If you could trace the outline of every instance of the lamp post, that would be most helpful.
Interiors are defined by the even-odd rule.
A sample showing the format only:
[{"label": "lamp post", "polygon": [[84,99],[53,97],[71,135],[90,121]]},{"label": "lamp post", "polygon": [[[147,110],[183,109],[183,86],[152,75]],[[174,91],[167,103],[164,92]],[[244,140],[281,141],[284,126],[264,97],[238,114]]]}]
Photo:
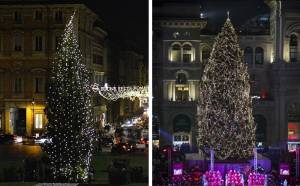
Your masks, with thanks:
[{"label": "lamp post", "polygon": [[35,100],[33,97],[32,102],[32,137],[34,133],[34,126],[35,128],[34,123],[35,125],[34,118],[34,110]]}]

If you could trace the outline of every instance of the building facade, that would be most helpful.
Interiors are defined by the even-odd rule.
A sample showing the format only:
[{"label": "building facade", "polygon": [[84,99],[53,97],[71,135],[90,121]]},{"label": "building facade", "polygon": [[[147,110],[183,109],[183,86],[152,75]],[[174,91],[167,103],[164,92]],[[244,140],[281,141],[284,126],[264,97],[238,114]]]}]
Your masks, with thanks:
[{"label": "building facade", "polygon": [[[112,61],[109,65],[109,79],[108,83],[112,86],[146,86],[148,83],[148,72],[144,57],[143,55],[138,52],[134,49],[126,49],[131,47],[127,47],[121,48],[115,48],[112,50],[114,53],[111,57]],[[121,122],[125,119],[131,118],[138,115],[143,113],[144,106],[142,102],[146,100],[142,100],[138,99],[133,100],[127,99],[120,99],[114,102],[110,102],[110,110],[112,110],[110,122],[117,123]]]},{"label": "building facade", "polygon": [[[106,31],[101,27],[101,21],[98,16],[83,4],[65,4],[41,3],[34,1],[34,3],[28,3],[11,1],[8,3],[1,3],[0,6],[0,94],[0,129],[2,132],[24,136],[31,136],[42,132],[47,122],[47,117],[45,112],[47,77],[49,69],[49,65],[52,60],[55,53],[66,23],[75,10],[78,12],[79,23],[78,25],[79,41],[85,63],[92,73],[91,78],[94,83],[102,83],[105,79],[107,69],[106,48],[105,39],[107,35]],[[106,111],[105,103],[102,99],[95,95],[94,100],[94,106],[95,120],[100,123],[103,118],[102,114]]]},{"label": "building facade", "polygon": [[[264,2],[269,8],[269,15],[258,15],[243,26],[235,25],[239,36],[240,46],[244,52],[244,61],[247,65],[251,81],[251,95],[253,99],[253,113],[256,125],[256,141],[258,145],[279,147],[292,150],[300,141],[300,49],[299,45],[300,29],[300,3],[295,0],[286,1],[274,0],[269,0]],[[216,33],[210,31],[208,27],[209,20],[200,14],[200,8],[197,9],[195,5],[187,4],[165,3],[154,8],[153,43],[153,113],[159,125],[159,133],[160,145],[180,145],[186,142],[197,149],[196,136],[196,122],[197,102],[199,94],[199,84],[203,70],[210,54]],[[223,17],[225,23],[226,15]]]}]

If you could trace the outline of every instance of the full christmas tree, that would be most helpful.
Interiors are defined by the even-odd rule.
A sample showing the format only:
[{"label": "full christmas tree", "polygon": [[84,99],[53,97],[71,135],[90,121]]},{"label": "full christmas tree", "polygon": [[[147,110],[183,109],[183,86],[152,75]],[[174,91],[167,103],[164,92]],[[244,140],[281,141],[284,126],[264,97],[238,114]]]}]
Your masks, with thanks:
[{"label": "full christmas tree", "polygon": [[76,13],[74,12],[65,28],[59,48],[51,68],[49,83],[47,94],[47,110],[48,124],[46,127],[46,135],[49,140],[44,144],[43,149],[48,156],[50,162],[51,172],[53,177],[53,181],[58,182],[83,182],[87,181],[92,155],[93,147],[93,143],[95,139],[95,129],[92,117],[91,96],[89,73],[82,60],[82,55],[78,45],[77,22]]},{"label": "full christmas tree", "polygon": [[239,47],[238,40],[235,30],[229,18],[228,18],[222,28],[222,30],[216,37],[209,60],[205,67],[200,85],[200,91],[198,107],[198,137],[197,139],[199,147],[203,150],[212,148],[215,152],[216,158],[221,160],[228,159],[244,159],[250,157],[255,144],[255,127],[252,112],[252,103],[250,95],[250,89],[249,76],[247,72],[247,68],[243,62],[243,53]]}]

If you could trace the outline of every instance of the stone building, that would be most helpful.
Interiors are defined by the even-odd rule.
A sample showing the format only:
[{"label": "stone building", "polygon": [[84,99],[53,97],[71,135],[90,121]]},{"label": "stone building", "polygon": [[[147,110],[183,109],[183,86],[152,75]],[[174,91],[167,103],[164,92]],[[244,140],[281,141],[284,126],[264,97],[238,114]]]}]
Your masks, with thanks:
[{"label": "stone building", "polygon": [[[121,47],[115,47],[110,50],[114,53],[108,58],[111,62],[109,65],[109,79],[108,83],[112,86],[144,86],[148,85],[148,72],[144,57],[144,56],[132,48],[127,46]],[[112,111],[110,118],[111,122],[115,123],[122,122],[123,119],[132,117],[139,114],[143,111],[142,109],[144,100],[135,99],[135,100],[124,99],[120,99],[115,102],[110,102],[109,106]]]},{"label": "stone building", "polygon": [[[296,0],[283,1],[277,0],[266,0],[265,4],[269,7],[269,14],[258,15],[243,25],[235,25],[239,36],[240,46],[244,52],[244,61],[247,65],[251,81],[251,95],[253,99],[253,113],[257,127],[256,132],[256,141],[258,145],[279,147],[292,150],[300,141],[300,49],[299,45],[300,37],[300,3]],[[153,113],[159,123],[160,145],[189,143],[192,147],[196,147],[196,108],[200,81],[205,64],[208,60],[214,39],[217,33],[210,30],[208,26],[209,22],[201,12],[200,8],[194,4],[182,3],[164,3],[154,8],[153,39]],[[224,23],[226,18],[226,14],[224,14]]]},{"label": "stone building", "polygon": [[[107,69],[106,48],[105,39],[107,35],[98,16],[83,4],[56,4],[49,1],[1,1],[0,4],[0,104],[0,128],[3,132],[25,136],[31,136],[42,132],[47,120],[44,110],[46,101],[45,96],[49,63],[50,63],[55,53],[66,23],[75,10],[77,10],[79,19],[78,29],[80,46],[84,57],[84,62],[92,72],[92,78],[95,83],[102,83],[105,79]],[[96,122],[100,123],[106,110],[105,102],[99,97],[95,95],[94,100],[94,110]]]}]

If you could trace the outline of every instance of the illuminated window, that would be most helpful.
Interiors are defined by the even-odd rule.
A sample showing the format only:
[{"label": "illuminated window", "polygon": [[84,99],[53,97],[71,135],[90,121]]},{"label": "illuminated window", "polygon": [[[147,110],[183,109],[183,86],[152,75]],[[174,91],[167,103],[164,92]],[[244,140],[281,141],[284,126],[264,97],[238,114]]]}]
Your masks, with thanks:
[{"label": "illuminated window", "polygon": [[293,34],[292,36],[291,34],[290,43],[290,62],[296,62],[299,60],[297,59],[298,51],[297,53],[298,47],[298,40],[297,36]]},{"label": "illuminated window", "polygon": [[247,64],[252,64],[253,62],[253,49],[250,47],[246,47],[244,51],[244,62]]},{"label": "illuminated window", "polygon": [[38,129],[42,129],[43,125],[43,114],[35,114],[35,128]]},{"label": "illuminated window", "polygon": [[255,50],[255,64],[263,64],[264,62],[264,51],[261,47],[257,47]]},{"label": "illuminated window", "polygon": [[170,61],[175,62],[180,62],[181,60],[181,49],[180,45],[176,44],[172,46],[171,50],[171,54],[170,58],[171,57]]},{"label": "illuminated window", "polygon": [[183,73],[179,73],[177,76],[176,80],[175,91],[175,97],[176,101],[189,101],[189,86],[188,84],[186,75]]}]

